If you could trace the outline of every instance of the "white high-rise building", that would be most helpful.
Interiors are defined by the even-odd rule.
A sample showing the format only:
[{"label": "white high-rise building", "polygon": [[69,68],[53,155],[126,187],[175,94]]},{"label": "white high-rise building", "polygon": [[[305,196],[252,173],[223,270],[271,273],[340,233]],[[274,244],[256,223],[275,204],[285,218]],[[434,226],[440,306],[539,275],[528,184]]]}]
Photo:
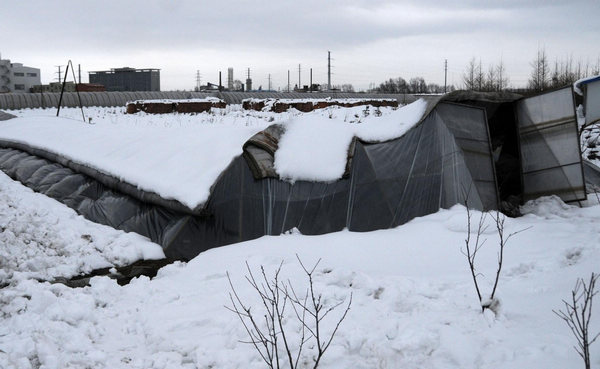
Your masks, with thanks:
[{"label": "white high-rise building", "polygon": [[0,59],[0,93],[11,92],[19,92],[28,93],[34,85],[41,85],[40,69],[24,66],[20,63],[12,63],[8,60]]}]

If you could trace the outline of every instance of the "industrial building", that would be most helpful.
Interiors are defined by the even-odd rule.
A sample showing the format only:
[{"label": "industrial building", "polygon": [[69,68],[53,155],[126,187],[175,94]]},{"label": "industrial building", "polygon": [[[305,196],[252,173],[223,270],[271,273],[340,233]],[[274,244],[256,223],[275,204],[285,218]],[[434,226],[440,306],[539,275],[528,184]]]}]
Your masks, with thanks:
[{"label": "industrial building", "polygon": [[25,66],[20,63],[11,63],[11,61],[7,59],[0,59],[0,93],[17,92],[30,92],[30,89],[35,85],[41,85],[40,69]]},{"label": "industrial building", "polygon": [[105,86],[106,91],[160,91],[160,69],[138,69],[127,67],[122,68],[114,68],[109,71],[95,71],[89,72],[89,84],[99,84]]}]

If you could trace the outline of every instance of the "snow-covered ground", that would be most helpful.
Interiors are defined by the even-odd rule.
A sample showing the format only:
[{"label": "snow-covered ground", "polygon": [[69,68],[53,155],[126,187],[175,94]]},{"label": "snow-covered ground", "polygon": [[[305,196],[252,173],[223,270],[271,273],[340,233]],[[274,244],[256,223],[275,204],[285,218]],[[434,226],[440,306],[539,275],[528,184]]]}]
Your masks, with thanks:
[{"label": "snow-covered ground", "polygon": [[[333,107],[304,114],[294,109],[284,113],[245,111],[238,106],[231,106],[225,109],[214,109],[210,113],[150,115],[144,113],[124,114],[124,108],[86,108],[86,114],[94,124],[83,124],[80,110],[74,108],[61,110],[62,118],[55,118],[53,109],[28,109],[10,112],[20,117],[1,123],[0,139],[21,142],[60,154],[76,162],[90,166],[147,191],[154,192],[167,199],[176,199],[193,210],[208,199],[212,185],[234,157],[241,154],[243,144],[256,133],[274,123],[289,125],[290,129],[282,138],[280,145],[281,154],[276,153],[276,167],[282,177],[293,180],[303,179],[321,181],[329,181],[341,178],[345,169],[348,149],[353,135],[370,140],[384,140],[398,137],[421,118],[426,105],[423,99],[403,108],[382,108],[364,107],[347,108]],[[317,156],[323,165],[314,166],[314,160]]]},{"label": "snow-covered ground", "polygon": [[[4,282],[10,285],[0,289],[0,368],[265,368],[252,346],[239,341],[248,340],[238,318],[224,307],[230,305],[227,271],[242,299],[258,314],[262,306],[244,279],[246,261],[256,273],[262,265],[270,276],[283,260],[281,280],[288,280],[301,292],[307,284],[296,258],[296,254],[310,267],[320,258],[314,285],[328,307],[353,295],[352,307],[320,364],[324,368],[575,368],[582,365],[572,346],[575,342],[567,327],[551,311],[561,308],[561,299],[568,298],[576,279],[600,271],[600,205],[591,200],[582,208],[566,205],[556,198],[544,198],[524,206],[525,217],[506,220],[507,233],[532,227],[510,239],[498,290],[502,306],[497,316],[481,313],[465,257],[460,253],[466,234],[466,210],[459,206],[417,219],[395,229],[364,233],[341,232],[320,236],[304,236],[296,233],[260,239],[207,251],[187,264],[177,263],[163,268],[155,279],[139,278],[122,287],[107,277],[93,277],[90,287],[76,289],[31,279],[59,273],[67,273],[123,261],[129,254],[154,253],[158,247],[140,238],[86,222],[62,205],[34,193],[0,174],[2,230],[0,244]],[[484,234],[488,241],[476,259],[483,291],[489,293],[496,266],[497,238],[492,228]],[[342,312],[342,306],[324,320],[323,329],[326,334]],[[298,339],[295,320],[288,308],[288,337]],[[600,365],[600,345],[592,346],[592,367]],[[594,332],[600,329],[600,310],[596,309],[591,319]],[[306,361],[315,350],[305,348]]]},{"label": "snow-covered ground", "polygon": [[[153,281],[143,276],[122,287],[109,277],[94,277],[89,287],[75,289],[43,281],[88,272],[93,268],[124,265],[140,258],[162,257],[160,247],[139,236],[88,222],[63,205],[27,189],[0,172],[0,369],[57,368],[260,368],[266,367],[250,343],[238,317],[230,311],[228,272],[240,297],[259,316],[263,305],[245,279],[247,263],[256,274],[262,265],[269,276],[283,263],[280,280],[289,281],[300,294],[308,286],[296,255],[309,267],[321,259],[316,271],[314,285],[327,307],[352,298],[351,308],[319,365],[323,368],[485,368],[576,368],[584,365],[572,346],[576,343],[567,326],[551,311],[563,308],[561,299],[568,299],[577,278],[600,272],[600,206],[594,194],[581,208],[562,203],[556,196],[530,202],[522,208],[524,217],[506,220],[506,233],[524,230],[508,240],[497,295],[501,303],[497,316],[488,311],[482,314],[462,247],[467,233],[467,213],[462,205],[414,220],[395,229],[361,233],[344,231],[320,236],[304,236],[295,232],[280,236],[269,236],[204,252],[188,263],[175,263],[162,269]],[[239,124],[254,129],[293,118],[299,114],[251,113],[233,109],[221,114],[160,116],[124,115],[122,109],[96,109],[85,110],[99,126],[112,124],[117,130],[135,127],[146,130],[196,126],[200,124]],[[487,240],[475,259],[483,294],[490,293],[497,265],[498,238],[492,226],[483,235]],[[284,323],[290,340],[299,339],[298,323],[288,307]],[[343,304],[323,320],[322,334],[329,334],[343,311]],[[331,110],[343,120],[366,119],[361,110]],[[600,310],[595,303],[590,331],[600,332]],[[600,342],[591,347],[592,367],[600,367]],[[310,364],[315,347],[307,345],[302,358]],[[52,111],[11,111],[15,115],[28,116]],[[60,112],[77,120],[79,110],[67,109]]]},{"label": "snow-covered ground", "polygon": [[0,285],[25,279],[51,280],[57,277],[69,277],[88,273],[95,269],[127,265],[140,259],[156,259],[165,258],[161,247],[134,233],[128,233],[88,221],[71,209],[52,199],[34,192],[11,179],[0,170]]}]

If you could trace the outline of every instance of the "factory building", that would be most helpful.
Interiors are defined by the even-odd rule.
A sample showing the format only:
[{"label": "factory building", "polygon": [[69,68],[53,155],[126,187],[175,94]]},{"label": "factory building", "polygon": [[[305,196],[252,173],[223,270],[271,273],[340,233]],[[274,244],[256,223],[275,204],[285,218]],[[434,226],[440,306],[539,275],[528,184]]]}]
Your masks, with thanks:
[{"label": "factory building", "polygon": [[7,59],[0,59],[0,93],[16,92],[17,93],[21,92],[28,93],[34,85],[41,85],[40,69],[25,66],[20,63],[12,63]]},{"label": "factory building", "polygon": [[99,84],[105,86],[106,91],[160,91],[160,69],[138,69],[125,67],[123,68],[115,68],[108,71],[95,71],[89,72],[89,84]]}]

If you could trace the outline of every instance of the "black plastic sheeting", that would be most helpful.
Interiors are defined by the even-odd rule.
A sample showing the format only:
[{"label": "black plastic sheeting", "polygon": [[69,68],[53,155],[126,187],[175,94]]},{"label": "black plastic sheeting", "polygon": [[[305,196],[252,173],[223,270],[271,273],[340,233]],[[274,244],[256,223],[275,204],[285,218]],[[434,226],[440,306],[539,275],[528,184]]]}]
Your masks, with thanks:
[{"label": "black plastic sheeting", "polygon": [[11,114],[5,113],[7,112],[0,111],[0,121],[11,119],[16,117],[15,116]]},{"label": "black plastic sheeting", "polygon": [[269,235],[277,235],[296,227],[301,233],[310,235],[321,234],[347,229],[354,231],[367,231],[400,225],[418,216],[423,216],[468,200],[469,206],[482,210],[496,209],[498,201],[494,170],[484,109],[444,102],[431,105],[427,117],[401,137],[387,142],[371,143],[355,140],[348,175],[340,180],[329,182],[298,181],[293,184],[273,177],[256,178],[244,156],[237,156],[216,181],[201,215],[188,214],[156,204],[141,201],[106,185],[93,178],[46,159],[15,149],[0,149],[0,168],[10,176],[31,188],[63,202],[90,220],[124,230],[139,233],[162,245],[168,258],[188,260],[207,249]]}]

